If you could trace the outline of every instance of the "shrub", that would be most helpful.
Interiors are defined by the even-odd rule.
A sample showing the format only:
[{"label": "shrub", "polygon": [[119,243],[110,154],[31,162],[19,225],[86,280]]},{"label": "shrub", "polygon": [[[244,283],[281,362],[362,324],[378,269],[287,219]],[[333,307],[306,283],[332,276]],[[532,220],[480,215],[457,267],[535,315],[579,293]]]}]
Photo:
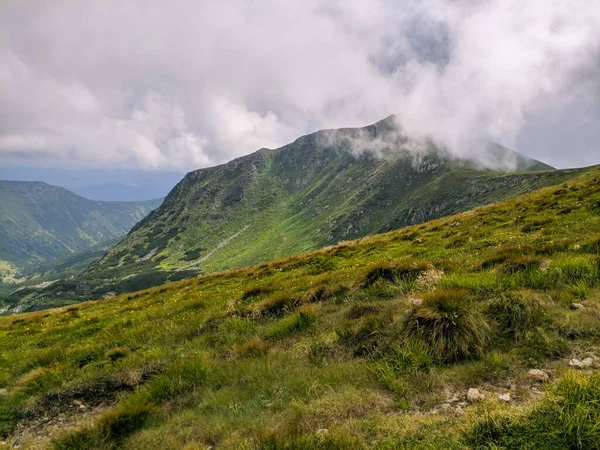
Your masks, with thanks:
[{"label": "shrub", "polygon": [[525,337],[527,332],[531,330],[541,323],[543,316],[543,311],[540,302],[530,294],[508,293],[491,302],[487,310],[487,314],[497,325],[498,330],[501,334],[509,337],[515,340],[521,340]]},{"label": "shrub", "polygon": [[429,345],[433,357],[438,360],[448,362],[464,359],[482,357],[489,337],[489,326],[482,316],[474,309],[464,291],[441,290],[428,294],[421,305],[408,311],[404,319],[403,329],[407,336],[416,340],[421,340]]}]

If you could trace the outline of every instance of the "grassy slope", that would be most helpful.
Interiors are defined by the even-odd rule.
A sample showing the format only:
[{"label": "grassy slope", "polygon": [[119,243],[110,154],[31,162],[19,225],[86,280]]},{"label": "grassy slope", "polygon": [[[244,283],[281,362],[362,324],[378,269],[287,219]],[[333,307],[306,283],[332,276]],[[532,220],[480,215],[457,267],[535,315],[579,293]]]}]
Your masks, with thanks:
[{"label": "grassy slope", "polygon": [[[181,269],[189,266],[204,273],[252,264],[337,243],[342,240],[370,235],[466,210],[564,180],[571,172],[506,175],[474,168],[471,162],[453,159],[434,148],[422,155],[406,150],[406,141],[399,138],[392,117],[360,129],[323,130],[303,137],[277,150],[264,149],[226,164],[189,173],[169,195],[161,207],[138,226],[98,264],[90,270],[89,277],[106,279],[148,270],[148,264],[138,268],[138,258],[150,254],[152,267],[159,270]],[[548,169],[546,165],[498,146],[490,151],[499,159],[514,159],[518,171]],[[384,148],[378,158],[367,152],[355,156],[356,141],[364,150]]]},{"label": "grassy slope", "polygon": [[160,200],[153,200],[145,202],[98,202],[86,199],[62,188],[38,182],[16,182],[0,181],[0,259],[18,267],[41,262],[85,249],[95,244],[124,235],[132,226],[160,204]]},{"label": "grassy slope", "polygon": [[[595,167],[564,185],[428,223],[243,269],[228,271],[97,302],[90,302],[67,308],[0,318],[0,383],[8,392],[0,398],[1,432],[25,447],[88,448],[259,448],[598,448],[600,443],[600,376],[597,370],[571,371],[566,362],[600,352],[600,167]],[[473,340],[464,348],[455,347],[447,334],[440,342],[414,331],[413,320],[442,320],[449,317],[447,330],[459,329],[458,345],[471,329]],[[458,408],[451,397],[462,399],[470,386],[485,392],[485,401]],[[537,384],[526,377],[530,368],[544,369],[552,376],[549,384]],[[433,310],[436,298],[449,301],[448,311]],[[452,353],[435,353],[440,343],[458,350]],[[512,402],[504,403],[496,397],[511,390]],[[409,298],[424,298],[423,306],[413,306]],[[584,308],[571,310],[572,302],[582,303]],[[418,279],[408,276],[423,269]],[[387,273],[396,276],[386,283]]]}]

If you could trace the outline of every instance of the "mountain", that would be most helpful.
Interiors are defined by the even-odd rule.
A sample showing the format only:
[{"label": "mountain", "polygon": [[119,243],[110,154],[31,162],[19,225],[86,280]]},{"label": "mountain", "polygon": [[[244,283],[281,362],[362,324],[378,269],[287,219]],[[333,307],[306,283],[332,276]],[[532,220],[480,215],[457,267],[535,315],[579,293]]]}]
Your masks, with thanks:
[{"label": "mountain", "polygon": [[[499,173],[482,167],[473,161],[455,158],[427,143],[421,148],[409,148],[412,144],[398,133],[392,116],[371,126],[358,129],[324,130],[300,138],[290,144],[275,150],[263,149],[220,166],[197,170],[188,174],[168,195],[163,205],[138,224],[93,270],[112,268],[135,271],[140,259],[146,258],[162,269],[200,269],[207,272],[245,265],[301,251],[307,251],[341,241],[386,231],[450,214],[558,182],[571,172],[531,173]],[[551,167],[499,146],[490,146],[481,156],[500,167],[505,166],[518,171],[552,170]]]},{"label": "mountain", "polygon": [[139,202],[102,202],[90,200],[79,196],[63,188],[38,182],[0,181],[0,261],[15,267],[21,267],[40,263],[86,249],[95,244],[122,236],[128,232],[132,226],[161,204],[162,199]]},{"label": "mountain", "polygon": [[257,265],[201,277],[101,301],[0,318],[0,437],[8,448],[55,449],[351,449],[600,449],[600,166],[596,166],[555,187],[427,223]]},{"label": "mountain", "polygon": [[0,179],[10,181],[41,181],[67,189],[85,198],[101,201],[144,201],[148,199],[163,198],[183,177],[185,173],[175,171],[159,170],[148,171],[125,169],[67,169],[36,167],[14,167],[0,167]]},{"label": "mountain", "polygon": [[[392,116],[373,125],[354,129],[324,130],[302,137],[279,149],[264,149],[222,165],[190,172],[168,195],[162,205],[137,224],[125,238],[85,272],[73,279],[60,281],[47,288],[17,293],[8,297],[9,310],[29,310],[49,305],[114,295],[206,273],[252,264],[406,226],[515,196],[549,185],[557,184],[579,173],[573,170],[558,170],[497,145],[487,144],[478,152],[478,160],[458,158],[428,142],[416,142],[405,139]],[[484,164],[494,164],[495,170],[488,169]]]}]

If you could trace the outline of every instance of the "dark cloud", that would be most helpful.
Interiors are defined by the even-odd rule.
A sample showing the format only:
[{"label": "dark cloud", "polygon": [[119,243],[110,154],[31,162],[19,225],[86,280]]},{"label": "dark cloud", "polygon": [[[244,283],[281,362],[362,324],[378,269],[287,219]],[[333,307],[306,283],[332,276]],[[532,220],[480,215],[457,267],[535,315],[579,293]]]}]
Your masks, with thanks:
[{"label": "dark cloud", "polygon": [[276,147],[314,129],[366,125],[395,112],[407,134],[430,137],[459,154],[472,153],[472,143],[484,137],[558,165],[598,163],[598,57],[600,45],[600,2],[596,0],[509,2],[502,0],[476,2],[431,0],[401,2],[349,0],[285,2],[131,0],[126,2],[9,0],[0,4],[0,163],[90,167],[171,168],[187,170],[223,162],[261,147]]}]

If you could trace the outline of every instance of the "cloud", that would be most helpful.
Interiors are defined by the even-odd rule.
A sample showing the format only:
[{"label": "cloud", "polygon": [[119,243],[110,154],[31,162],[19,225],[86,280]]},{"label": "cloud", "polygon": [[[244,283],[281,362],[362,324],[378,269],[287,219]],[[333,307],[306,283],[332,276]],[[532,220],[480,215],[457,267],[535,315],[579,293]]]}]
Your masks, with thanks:
[{"label": "cloud", "polygon": [[[219,163],[264,147],[277,147],[315,129],[367,125],[395,112],[407,134],[417,138],[428,137],[458,155],[476,153],[476,142],[487,138],[556,164],[597,162],[595,143],[599,111],[600,0],[465,1],[424,0],[407,2],[346,0],[290,2],[270,0],[251,2],[226,0],[218,2],[133,0],[127,2],[79,1],[38,2],[25,0],[2,2],[0,12],[0,163],[96,167],[120,167],[193,169]],[[578,136],[558,145],[546,136]]]}]

